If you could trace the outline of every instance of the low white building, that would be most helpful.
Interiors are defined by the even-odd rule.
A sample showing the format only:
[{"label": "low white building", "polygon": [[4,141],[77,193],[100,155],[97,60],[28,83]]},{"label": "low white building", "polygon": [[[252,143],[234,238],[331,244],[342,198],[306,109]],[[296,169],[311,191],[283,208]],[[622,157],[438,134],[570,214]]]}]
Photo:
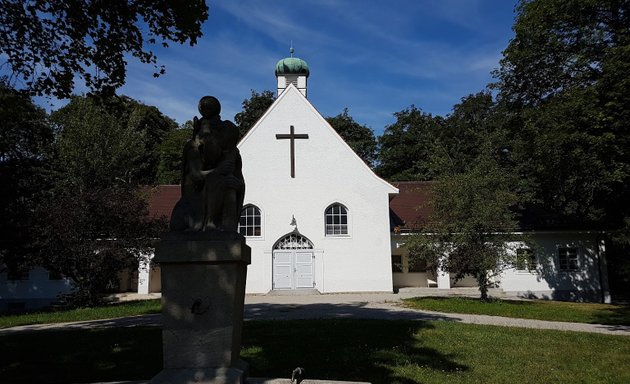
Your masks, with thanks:
[{"label": "low white building", "polygon": [[48,271],[41,267],[36,267],[31,270],[17,273],[12,272],[7,269],[0,270],[0,312],[9,311],[20,311],[36,309],[54,304],[58,299],[58,295],[69,293],[72,287],[71,281],[59,275]]},{"label": "low white building", "polygon": [[[560,300],[595,301],[610,302],[611,298],[609,291],[603,234],[597,231],[563,229],[559,228],[540,230],[533,229],[520,233],[514,233],[515,240],[508,245],[516,262],[503,266],[501,274],[494,279],[494,284],[508,296]],[[426,265],[411,263],[405,244],[408,237],[419,233],[426,219],[430,216],[431,182],[399,182],[393,184],[399,189],[399,193],[390,204],[395,230],[392,234],[392,251],[393,283],[395,288],[414,287],[432,287],[438,289],[448,289],[462,287],[477,287],[476,279],[468,277],[457,281],[447,273],[438,271],[436,275],[426,270]],[[526,235],[530,246],[518,240],[521,235]]]}]

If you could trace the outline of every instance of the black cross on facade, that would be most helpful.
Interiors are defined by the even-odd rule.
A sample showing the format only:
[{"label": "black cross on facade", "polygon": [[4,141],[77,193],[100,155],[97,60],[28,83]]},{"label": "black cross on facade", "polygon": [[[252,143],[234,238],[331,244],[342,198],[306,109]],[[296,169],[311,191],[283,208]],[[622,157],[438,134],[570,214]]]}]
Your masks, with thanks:
[{"label": "black cross on facade", "polygon": [[276,139],[290,139],[290,146],[291,168],[291,177],[295,179],[295,139],[307,139],[309,138],[308,134],[295,134],[294,130],[294,126],[290,125],[290,134],[276,134]]}]

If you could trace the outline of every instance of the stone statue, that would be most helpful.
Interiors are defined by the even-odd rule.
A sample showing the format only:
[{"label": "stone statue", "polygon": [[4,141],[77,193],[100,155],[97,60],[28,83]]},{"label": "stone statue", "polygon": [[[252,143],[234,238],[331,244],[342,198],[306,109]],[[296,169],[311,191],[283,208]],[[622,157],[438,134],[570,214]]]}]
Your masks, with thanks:
[{"label": "stone statue", "polygon": [[218,100],[211,96],[203,96],[199,102],[198,108],[202,118],[193,118],[193,137],[184,145],[182,172],[181,196],[172,213],[170,231],[208,231],[213,230],[236,231],[243,203],[245,187],[242,171],[242,161],[237,145],[239,134],[238,127],[228,121],[222,121],[220,117],[221,106]]}]

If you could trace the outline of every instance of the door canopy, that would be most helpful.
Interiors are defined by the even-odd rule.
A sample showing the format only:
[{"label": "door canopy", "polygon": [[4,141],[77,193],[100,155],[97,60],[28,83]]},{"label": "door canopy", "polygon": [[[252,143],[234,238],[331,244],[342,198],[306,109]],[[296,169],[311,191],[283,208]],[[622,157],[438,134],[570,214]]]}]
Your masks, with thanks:
[{"label": "door canopy", "polygon": [[295,231],[288,234],[281,238],[274,244],[273,249],[276,250],[282,250],[305,249],[313,249],[313,243],[309,239],[302,235],[298,232]]}]

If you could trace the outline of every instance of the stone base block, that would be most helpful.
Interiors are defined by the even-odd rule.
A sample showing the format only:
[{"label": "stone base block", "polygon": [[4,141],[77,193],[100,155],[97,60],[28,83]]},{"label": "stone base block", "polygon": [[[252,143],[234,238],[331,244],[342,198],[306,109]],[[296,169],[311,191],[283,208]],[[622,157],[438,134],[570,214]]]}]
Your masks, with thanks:
[{"label": "stone base block", "polygon": [[179,369],[164,369],[150,380],[149,384],[237,384],[242,384],[246,383],[246,369],[230,368],[181,368]]}]

